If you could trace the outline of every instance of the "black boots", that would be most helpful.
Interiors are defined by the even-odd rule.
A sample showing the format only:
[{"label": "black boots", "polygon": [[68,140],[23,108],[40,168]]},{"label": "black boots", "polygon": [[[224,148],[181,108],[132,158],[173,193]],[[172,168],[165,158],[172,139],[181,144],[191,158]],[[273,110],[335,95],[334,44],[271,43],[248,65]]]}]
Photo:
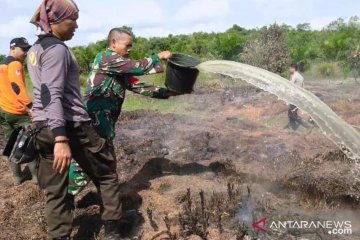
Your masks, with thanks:
[{"label": "black boots", "polygon": [[37,160],[36,162],[35,160],[27,164],[28,167],[31,174],[31,179],[32,177],[31,181],[36,184],[38,184],[37,171]]},{"label": "black boots", "polygon": [[[130,236],[133,229],[133,228],[143,221],[143,219],[140,213],[135,209],[131,209],[126,211],[122,214],[122,217],[118,220],[105,221],[104,226],[105,224],[105,239],[108,240],[130,240],[132,239],[128,237],[124,237],[125,236]],[[121,235],[123,235],[123,237],[122,238]]]},{"label": "black boots", "polygon": [[[105,232],[105,240],[132,240],[129,238],[125,237],[121,237],[120,230],[119,220],[109,220],[104,222]],[[70,236],[62,236],[64,237],[53,238],[52,240],[71,240]]]},{"label": "black boots", "polygon": [[122,239],[120,235],[119,224],[120,223],[116,220],[109,220],[104,222],[105,230],[105,240],[118,240]]},{"label": "black boots", "polygon": [[23,181],[22,173],[20,165],[9,161],[9,165],[10,169],[12,172],[13,173],[14,185],[20,185]]},{"label": "black boots", "polygon": [[[13,174],[14,182],[15,185],[20,185],[26,178],[27,177],[22,175],[24,174],[22,173],[20,164],[16,164],[12,162],[9,162],[9,166]],[[27,165],[31,174],[31,178],[32,182],[36,184],[38,183],[37,172],[37,162],[35,161],[33,161],[27,164]]]},{"label": "black boots", "polygon": [[71,240],[70,236],[62,236],[64,237],[53,238],[53,240]]}]

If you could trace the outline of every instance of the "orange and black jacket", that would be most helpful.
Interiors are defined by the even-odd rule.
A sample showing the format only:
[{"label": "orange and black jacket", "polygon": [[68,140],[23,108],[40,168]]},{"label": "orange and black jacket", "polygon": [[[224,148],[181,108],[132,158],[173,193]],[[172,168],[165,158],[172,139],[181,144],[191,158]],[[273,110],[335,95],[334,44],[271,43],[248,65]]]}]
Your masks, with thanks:
[{"label": "orange and black jacket", "polygon": [[28,113],[27,109],[30,109],[32,105],[32,102],[27,93],[25,83],[25,75],[23,67],[21,62],[16,60],[14,57],[8,56],[0,63],[0,108],[4,111],[8,113],[15,114],[26,114]]}]

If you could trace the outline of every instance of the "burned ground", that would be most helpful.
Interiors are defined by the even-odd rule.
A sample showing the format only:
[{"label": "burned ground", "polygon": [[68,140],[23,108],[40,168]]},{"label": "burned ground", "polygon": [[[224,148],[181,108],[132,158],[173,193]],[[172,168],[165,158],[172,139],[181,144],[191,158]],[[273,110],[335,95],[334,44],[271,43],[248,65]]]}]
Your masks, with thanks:
[{"label": "burned ground", "polygon": [[[169,239],[324,239],[360,239],[360,167],[348,160],[312,123],[309,128],[302,127],[296,131],[284,128],[287,123],[287,106],[274,96],[246,85],[238,87],[226,87],[221,90],[207,88],[190,95],[176,97],[178,102],[188,102],[185,111],[168,113],[151,110],[124,112],[118,124],[118,133],[114,142],[117,153],[118,171],[124,196],[122,197],[124,212],[137,208],[143,216],[129,234],[144,240]],[[12,186],[11,177],[5,160],[0,162],[0,239],[45,239],[46,224],[43,211],[45,197],[42,191],[28,181],[19,186]],[[360,98],[358,87],[348,83],[339,85],[335,83],[313,82],[306,87],[328,104],[342,117],[352,124],[359,124],[360,114]],[[73,239],[102,239],[103,233],[100,218],[100,201],[94,187],[91,183],[76,199],[76,204]],[[252,227],[252,223],[265,218],[271,220],[290,221],[352,220],[352,235],[330,235],[323,229],[292,230],[288,229],[269,229],[267,234]],[[305,120],[309,117],[303,114]]]}]

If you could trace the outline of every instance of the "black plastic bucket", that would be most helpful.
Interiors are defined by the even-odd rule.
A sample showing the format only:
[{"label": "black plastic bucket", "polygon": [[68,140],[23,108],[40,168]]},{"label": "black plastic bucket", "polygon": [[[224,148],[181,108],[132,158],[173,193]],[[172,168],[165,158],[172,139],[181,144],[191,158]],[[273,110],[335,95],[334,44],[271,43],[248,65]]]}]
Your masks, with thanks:
[{"label": "black plastic bucket", "polygon": [[174,92],[182,94],[185,93],[190,93],[193,91],[193,87],[196,81],[199,71],[196,66],[201,63],[200,60],[188,55],[176,53],[169,59],[167,64],[165,84],[168,89]]}]

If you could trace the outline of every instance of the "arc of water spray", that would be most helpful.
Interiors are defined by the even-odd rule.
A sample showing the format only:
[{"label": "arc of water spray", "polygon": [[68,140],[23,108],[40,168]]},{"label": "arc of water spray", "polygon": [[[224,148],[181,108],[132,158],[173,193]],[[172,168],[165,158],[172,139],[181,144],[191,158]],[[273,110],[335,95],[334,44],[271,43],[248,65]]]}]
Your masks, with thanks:
[{"label": "arc of water spray", "polygon": [[235,78],[243,80],[253,85],[278,96],[278,98],[286,102],[294,105],[307,112],[318,125],[326,137],[327,137],[337,145],[347,156],[349,158],[357,162],[360,160],[360,134],[350,125],[342,119],[323,102],[313,94],[305,89],[296,86],[286,79],[278,75],[260,68],[232,61],[218,60],[200,63],[197,67],[200,71],[203,71],[222,74]]}]

